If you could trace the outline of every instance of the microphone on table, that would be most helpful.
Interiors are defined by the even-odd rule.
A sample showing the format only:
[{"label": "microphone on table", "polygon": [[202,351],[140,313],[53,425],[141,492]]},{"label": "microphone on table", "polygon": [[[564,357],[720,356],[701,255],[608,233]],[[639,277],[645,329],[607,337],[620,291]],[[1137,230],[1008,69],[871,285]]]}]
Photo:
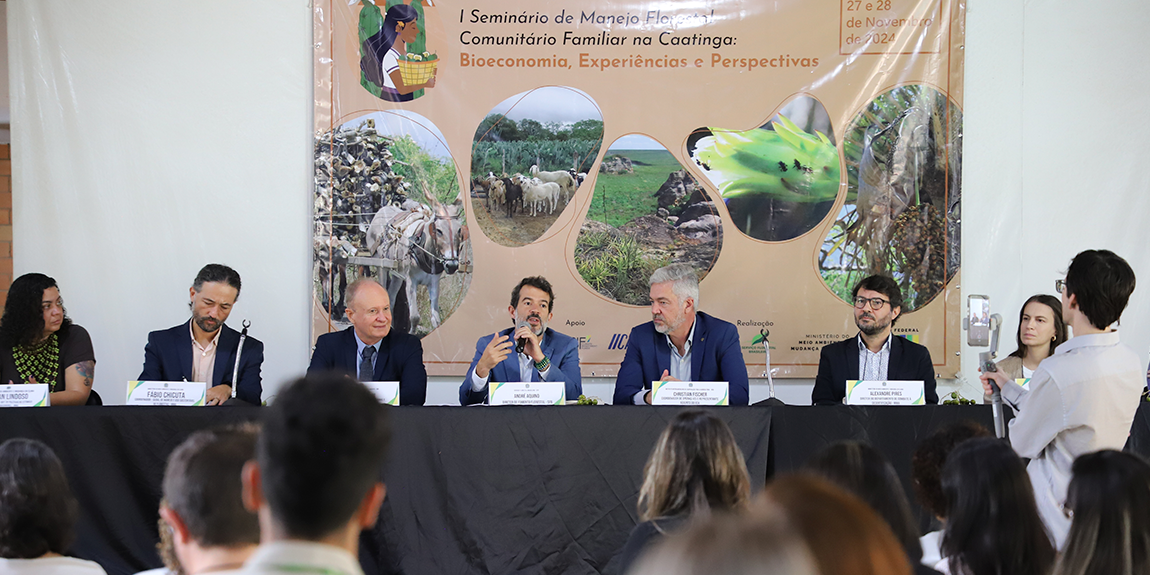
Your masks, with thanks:
[{"label": "microphone on table", "polygon": [[237,398],[238,384],[238,376],[240,361],[245,340],[246,340],[248,329],[252,323],[246,319],[242,323],[242,329],[238,343],[236,353],[236,357],[233,369],[233,376],[231,382],[231,398],[222,404],[232,406],[237,405],[249,405],[245,402]]},{"label": "microphone on table", "polygon": [[[522,353],[525,348],[527,341],[527,337],[522,337],[517,340],[516,347],[516,353]],[[521,328],[526,327],[530,328],[530,324],[526,321],[521,321],[517,323],[514,331],[517,331]]]},{"label": "microphone on table", "polygon": [[776,397],[772,373],[770,354],[770,347],[768,339],[769,335],[769,330],[761,329],[760,334],[763,338],[762,342],[764,347],[765,357],[765,374],[768,382],[769,396],[766,400],[759,401],[754,405],[759,405],[776,406],[785,405],[785,403]]}]

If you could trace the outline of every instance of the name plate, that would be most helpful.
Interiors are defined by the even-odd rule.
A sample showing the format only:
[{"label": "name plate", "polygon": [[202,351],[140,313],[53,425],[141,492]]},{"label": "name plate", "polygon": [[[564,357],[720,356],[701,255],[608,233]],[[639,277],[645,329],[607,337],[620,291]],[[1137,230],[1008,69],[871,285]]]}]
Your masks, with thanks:
[{"label": "name plate", "polygon": [[865,381],[855,380],[847,380],[846,385],[846,404],[851,405],[925,405],[924,382],[911,380]]},{"label": "name plate", "polygon": [[6,384],[0,386],[0,407],[43,407],[50,406],[49,384]]},{"label": "name plate", "polygon": [[127,405],[152,406],[205,406],[207,383],[182,381],[178,382],[153,381],[127,381]]},{"label": "name plate", "polygon": [[729,382],[710,382],[652,381],[652,405],[729,405]]},{"label": "name plate", "polygon": [[489,387],[489,405],[564,405],[566,401],[564,382],[490,382]]},{"label": "name plate", "polygon": [[1014,381],[1025,390],[1029,391],[1029,384],[1032,378],[1018,378]]},{"label": "name plate", "polygon": [[381,404],[399,406],[399,381],[381,381],[379,382],[362,382],[366,387],[373,392]]}]

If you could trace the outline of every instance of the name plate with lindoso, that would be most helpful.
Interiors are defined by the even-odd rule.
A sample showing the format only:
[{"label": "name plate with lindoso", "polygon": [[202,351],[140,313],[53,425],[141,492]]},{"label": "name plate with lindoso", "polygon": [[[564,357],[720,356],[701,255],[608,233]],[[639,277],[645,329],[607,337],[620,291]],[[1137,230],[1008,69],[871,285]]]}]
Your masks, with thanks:
[{"label": "name plate with lindoso", "polygon": [[566,401],[565,391],[566,387],[564,382],[490,382],[489,387],[489,405],[564,405]]},{"label": "name plate with lindoso", "polygon": [[207,383],[182,381],[178,382],[156,381],[127,381],[127,405],[150,406],[205,406]]},{"label": "name plate with lindoso", "polygon": [[851,405],[925,405],[924,382],[911,380],[885,380],[871,381],[850,380],[846,381],[846,404]]},{"label": "name plate with lindoso", "polygon": [[651,404],[656,405],[729,405],[729,382],[693,382],[671,381],[653,381],[652,386],[652,397]]},{"label": "name plate with lindoso", "polygon": [[0,407],[43,407],[50,406],[49,388],[48,384],[8,384],[0,386]]},{"label": "name plate with lindoso", "polygon": [[388,405],[399,405],[399,381],[381,381],[379,382],[362,382],[376,396],[380,403]]}]

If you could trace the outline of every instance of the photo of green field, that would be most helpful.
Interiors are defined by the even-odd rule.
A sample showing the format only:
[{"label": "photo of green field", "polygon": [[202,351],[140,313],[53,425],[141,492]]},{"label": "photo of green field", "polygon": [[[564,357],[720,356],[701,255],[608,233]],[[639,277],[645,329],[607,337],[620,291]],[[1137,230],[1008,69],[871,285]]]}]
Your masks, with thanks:
[{"label": "photo of green field", "polygon": [[639,135],[629,135],[617,140],[605,154],[596,177],[590,208],[577,237],[574,254],[577,269],[584,282],[603,296],[622,303],[641,306],[649,303],[648,278],[655,269],[671,263],[687,263],[696,268],[701,279],[709,272],[718,256],[722,243],[722,223],[714,203],[705,190],[668,150],[653,139]]}]

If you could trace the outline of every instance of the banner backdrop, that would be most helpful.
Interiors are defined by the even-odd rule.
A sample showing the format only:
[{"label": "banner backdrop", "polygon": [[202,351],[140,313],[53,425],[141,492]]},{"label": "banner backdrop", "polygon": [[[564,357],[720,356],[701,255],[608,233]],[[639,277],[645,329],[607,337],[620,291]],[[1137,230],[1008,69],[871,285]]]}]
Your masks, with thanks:
[{"label": "banner backdrop", "polygon": [[462,375],[473,357],[477,338],[510,325],[510,289],[525,275],[545,275],[556,290],[552,328],[579,339],[583,375],[614,376],[633,326],[648,321],[647,278],[655,268],[678,261],[700,270],[700,309],[737,325],[751,378],[765,376],[764,337],[769,338],[774,376],[814,377],[822,345],[855,335],[850,288],[872,272],[890,274],[902,285],[905,302],[894,332],[927,346],[942,377],[956,375],[960,342],[959,256],[964,2],[953,0],[843,0],[837,3],[682,3],[525,1],[336,0],[315,3],[315,180],[313,337],[347,327],[342,287],[359,276],[373,276],[390,290],[395,328],[421,335],[429,374]]}]

